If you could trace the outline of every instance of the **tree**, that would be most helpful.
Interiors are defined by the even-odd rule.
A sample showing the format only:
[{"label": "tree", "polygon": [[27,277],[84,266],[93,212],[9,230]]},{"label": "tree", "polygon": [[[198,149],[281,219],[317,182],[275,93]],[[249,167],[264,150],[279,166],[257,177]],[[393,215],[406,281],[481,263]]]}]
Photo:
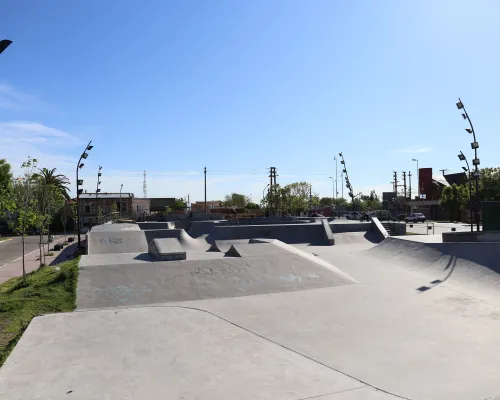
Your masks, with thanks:
[{"label": "tree", "polygon": [[440,204],[441,205],[449,210],[451,220],[460,220],[460,210],[466,209],[468,202],[469,198],[469,194],[468,187],[461,185],[451,184],[453,185],[444,187],[441,195]]},{"label": "tree", "polygon": [[382,209],[381,208],[381,203],[377,195],[373,189],[368,196],[362,195],[361,194],[362,205],[363,209],[378,210]]},{"label": "tree", "polygon": [[[66,243],[67,239],[67,223],[68,217],[70,217],[73,215],[72,208],[70,204],[70,200],[65,200],[64,203],[60,216],[62,225],[63,225],[64,235],[64,240]],[[98,215],[99,221],[102,217],[102,209],[103,208],[99,207]]]},{"label": "tree", "polygon": [[68,178],[64,175],[60,174],[56,174],[56,169],[48,170],[47,168],[39,169],[39,172],[33,175],[32,177],[42,184],[46,186],[51,185],[59,190],[66,200],[70,199],[68,192],[69,190],[67,186],[70,183]]},{"label": "tree", "polygon": [[4,159],[0,159],[0,193],[4,193],[11,190],[12,188],[12,182],[13,182],[12,178],[11,167],[9,163]]},{"label": "tree", "polygon": [[316,194],[311,195],[311,184],[304,182],[296,182],[282,187],[279,185],[273,185],[273,190],[268,192],[266,196],[262,201],[262,207],[268,207],[271,205],[274,211],[278,213],[298,213],[309,210],[309,205],[315,206],[320,205],[320,197]]},{"label": "tree", "polygon": [[182,211],[186,210],[187,206],[186,202],[182,199],[180,197],[179,199],[175,199],[175,203],[173,208],[174,208],[175,211]]},{"label": "tree", "polygon": [[[500,168],[483,168],[479,171],[480,173],[479,186],[479,191],[481,200],[486,201],[500,201]],[[475,183],[473,177],[471,184],[473,193],[471,198],[474,199],[475,197]]]},{"label": "tree", "polygon": [[225,201],[223,202],[223,206],[228,207],[236,207],[241,208],[245,207],[248,202],[249,204],[249,198],[246,196],[242,194],[234,193],[229,194],[231,195],[226,195],[225,197]]},{"label": "tree", "polygon": [[35,190],[35,186],[33,180],[33,171],[36,167],[37,159],[28,158],[28,161],[24,162],[21,167],[24,171],[24,176],[14,180],[12,190],[9,196],[5,202],[7,209],[16,216],[10,223],[13,231],[21,236],[22,244],[22,258],[23,280],[26,284],[25,255],[25,239],[28,229],[37,225],[37,198]]},{"label": "tree", "polygon": [[250,210],[253,209],[260,209],[260,206],[258,204],[251,202],[250,202],[246,204],[246,208]]}]

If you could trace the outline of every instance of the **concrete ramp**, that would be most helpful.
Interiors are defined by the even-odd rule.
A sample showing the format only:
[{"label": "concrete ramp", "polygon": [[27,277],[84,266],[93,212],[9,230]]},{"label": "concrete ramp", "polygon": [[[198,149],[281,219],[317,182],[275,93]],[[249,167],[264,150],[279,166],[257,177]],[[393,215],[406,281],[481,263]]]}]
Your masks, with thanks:
[{"label": "concrete ramp", "polygon": [[442,283],[463,285],[471,295],[474,291],[480,296],[491,294],[494,301],[498,303],[498,293],[500,289],[500,246],[496,243],[427,243],[389,237],[378,245],[363,252],[367,256],[376,258],[395,268],[403,268],[424,275],[429,278],[428,284],[423,286],[422,291]]},{"label": "concrete ramp", "polygon": [[237,258],[225,258],[206,260],[193,260],[130,264],[124,265],[110,265],[90,267],[80,267],[77,295],[77,308],[82,309],[140,305],[206,299],[243,296],[341,286],[356,283],[353,279],[344,274],[323,267],[297,254],[290,254],[285,256]]},{"label": "concrete ramp", "polygon": [[[139,230],[137,226],[137,229],[125,229],[119,230],[115,229],[103,231],[93,230],[87,233],[87,251],[89,255],[96,254],[125,253],[147,253],[148,249],[148,243],[143,231]],[[119,224],[112,225],[108,225],[113,227]]]},{"label": "concrete ramp", "polygon": [[311,224],[291,224],[281,225],[277,224],[257,225],[221,226],[215,226],[213,230],[207,239],[210,243],[217,240],[246,239],[260,238],[275,239],[291,244],[298,243],[308,243],[316,245],[329,245],[329,239],[325,231],[324,225],[316,222]]},{"label": "concrete ramp", "polygon": [[202,247],[208,248],[208,245],[205,240],[201,240],[195,239],[188,235],[184,229],[160,229],[156,230],[144,230],[145,237],[148,244],[152,242],[155,239],[160,239],[173,238],[178,239],[183,248],[188,249],[198,249]]},{"label": "concrete ramp", "polygon": [[339,245],[360,246],[371,247],[376,244],[381,242],[381,238],[377,233],[371,232],[345,232],[343,233],[337,233],[333,235],[335,241],[335,245]]},{"label": "concrete ramp", "polygon": [[137,222],[138,227],[142,230],[149,230],[168,229],[175,229],[175,222]]},{"label": "concrete ramp", "polygon": [[140,228],[137,224],[123,223],[115,223],[117,224],[105,223],[107,224],[97,225],[92,227],[91,232],[113,232],[117,231],[140,230]]}]

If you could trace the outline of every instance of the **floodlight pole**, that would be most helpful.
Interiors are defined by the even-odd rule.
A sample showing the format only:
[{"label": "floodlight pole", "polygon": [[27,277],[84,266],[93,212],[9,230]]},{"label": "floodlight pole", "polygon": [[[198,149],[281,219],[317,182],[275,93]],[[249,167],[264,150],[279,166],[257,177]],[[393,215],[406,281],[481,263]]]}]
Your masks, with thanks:
[{"label": "floodlight pole", "polygon": [[475,200],[476,206],[475,210],[476,218],[476,228],[479,233],[480,229],[480,198],[478,181],[479,179],[479,171],[478,167],[479,163],[479,160],[477,156],[477,148],[479,147],[477,142],[475,132],[472,123],[463,103],[459,97],[459,102],[456,104],[458,109],[462,109],[463,111],[462,117],[467,120],[470,126],[470,130],[466,130],[473,135],[473,142],[471,146],[474,150],[475,158],[473,164],[475,167],[474,174],[473,174],[475,181]]},{"label": "floodlight pole", "polygon": [[[469,206],[470,224],[471,232],[473,232],[473,227],[474,225],[473,220],[473,216],[471,204],[472,189],[471,182],[471,177],[469,165],[467,159],[461,150],[458,156],[461,161],[465,161],[465,162],[467,166],[466,171],[468,175],[469,195]],[[464,169],[465,171],[465,167],[461,167]]]},{"label": "floodlight pole", "polygon": [[82,153],[78,161],[76,169],[76,175],[77,197],[77,226],[78,246],[78,250],[80,250],[81,243],[80,226],[80,210],[79,195],[80,197],[79,188],[79,169],[83,167],[83,164],[80,164],[81,161],[85,154],[87,154],[86,151],[92,149],[91,145],[92,141],[90,141],[83,152]]}]

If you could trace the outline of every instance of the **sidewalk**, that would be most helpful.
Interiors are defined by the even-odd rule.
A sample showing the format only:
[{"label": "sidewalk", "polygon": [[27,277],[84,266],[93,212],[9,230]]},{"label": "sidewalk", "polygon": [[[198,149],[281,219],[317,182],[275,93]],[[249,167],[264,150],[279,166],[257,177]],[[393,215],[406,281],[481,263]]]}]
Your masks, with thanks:
[{"label": "sidewalk", "polygon": [[[67,246],[64,247],[62,251],[56,251],[52,250],[55,244],[64,242],[64,238],[61,238],[51,243],[50,250],[54,255],[52,256],[46,256],[46,265],[54,265],[70,259],[76,251],[77,247],[77,243],[73,242]],[[13,277],[22,276],[22,258],[0,267],[0,284],[5,282]],[[40,261],[38,260],[39,254],[38,248],[37,250],[25,255],[25,267],[26,273],[28,273],[38,269],[40,265]]]}]

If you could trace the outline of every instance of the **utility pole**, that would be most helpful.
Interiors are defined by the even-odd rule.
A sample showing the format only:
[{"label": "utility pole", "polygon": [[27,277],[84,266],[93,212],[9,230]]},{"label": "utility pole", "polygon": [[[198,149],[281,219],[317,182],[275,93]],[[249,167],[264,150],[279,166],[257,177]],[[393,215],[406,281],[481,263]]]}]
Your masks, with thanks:
[{"label": "utility pole", "polygon": [[397,171],[394,171],[393,174],[394,182],[393,180],[394,184],[394,193],[395,191],[396,195],[397,198],[398,186]]},{"label": "utility pole", "polygon": [[207,211],[207,186],[206,184],[207,180],[206,181],[207,174],[207,170],[205,166],[204,168],[204,198],[205,212],[206,215]]},{"label": "utility pole", "polygon": [[276,167],[270,167],[270,171],[269,176],[270,180],[269,189],[269,215],[270,217],[273,211],[273,206],[276,207],[276,204],[273,204],[273,200],[276,183]]},{"label": "utility pole", "polygon": [[412,177],[411,171],[408,171],[409,190],[409,192],[408,196],[411,201],[412,199],[412,194],[411,179],[411,175]]},{"label": "utility pole", "polygon": [[312,185],[310,185],[309,203],[309,216],[313,215],[312,214]]},{"label": "utility pole", "polygon": [[438,171],[442,172],[443,177],[444,177],[444,173],[449,171],[447,170],[449,169],[442,169]]},{"label": "utility pole", "polygon": [[404,170],[402,173],[403,177],[403,181],[404,195],[404,212],[406,215],[407,211],[407,190],[406,177],[406,173]]}]

